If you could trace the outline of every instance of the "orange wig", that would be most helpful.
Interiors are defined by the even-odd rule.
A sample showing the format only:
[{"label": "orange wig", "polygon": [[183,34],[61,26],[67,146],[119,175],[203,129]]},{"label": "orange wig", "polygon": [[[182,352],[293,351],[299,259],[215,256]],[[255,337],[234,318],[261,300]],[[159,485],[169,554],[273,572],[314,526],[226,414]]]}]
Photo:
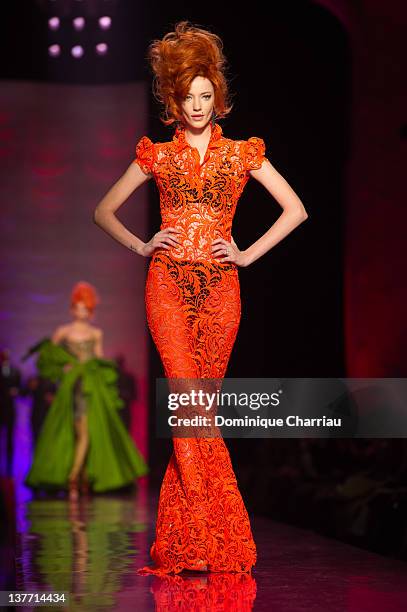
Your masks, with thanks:
[{"label": "orange wig", "polygon": [[180,103],[188,94],[191,83],[196,76],[201,76],[210,80],[214,88],[214,110],[218,118],[225,117],[233,108],[228,99],[229,95],[227,80],[225,75],[227,62],[223,52],[223,42],[219,36],[204,29],[193,25],[187,21],[180,21],[175,26],[175,31],[167,33],[162,40],[154,40],[149,46],[147,55],[153,74],[153,93],[157,100],[164,104],[165,112],[161,119],[165,125],[169,125],[177,121],[181,121],[182,115]]},{"label": "orange wig", "polygon": [[88,310],[93,311],[95,307],[99,302],[99,297],[94,287],[90,284],[84,281],[78,281],[73,288],[71,294],[71,306],[73,306],[79,302],[83,302]]}]

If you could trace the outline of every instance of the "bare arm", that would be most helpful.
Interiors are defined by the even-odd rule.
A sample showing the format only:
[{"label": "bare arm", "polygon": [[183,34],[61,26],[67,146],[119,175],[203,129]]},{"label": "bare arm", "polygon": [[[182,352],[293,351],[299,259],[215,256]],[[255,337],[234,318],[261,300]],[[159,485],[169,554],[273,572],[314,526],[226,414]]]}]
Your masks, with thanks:
[{"label": "bare arm", "polygon": [[[233,253],[229,256],[222,257],[221,261],[232,261],[243,267],[250,265],[277,244],[305,220],[309,217],[301,200],[283,177],[273,166],[267,158],[260,168],[255,170],[251,170],[250,174],[263,185],[276,200],[283,209],[282,213],[276,221],[260,238],[244,251],[239,251],[232,237],[231,242],[233,249]],[[221,250],[229,244],[224,239],[220,238],[214,241]]]},{"label": "bare arm", "polygon": [[93,215],[94,222],[113,238],[123,245],[139,254],[144,243],[141,239],[128,230],[119,220],[114,213],[120,208],[133,192],[153,176],[150,174],[145,174],[141,169],[137,163],[132,162],[125,172],[113,186],[109,190],[95,208]]},{"label": "bare arm", "polygon": [[176,231],[171,227],[156,233],[150,241],[145,243],[137,236],[131,232],[120,222],[115,213],[124,203],[132,193],[148,180],[152,178],[153,174],[145,174],[138,164],[139,163],[132,162],[125,172],[111,188],[97,205],[93,214],[93,218],[94,222],[113,238],[126,247],[140,255],[147,256],[151,255],[156,247],[161,246],[168,249],[168,244],[172,244],[176,246],[175,238],[172,238]]},{"label": "bare arm", "polygon": [[283,210],[280,216],[265,234],[244,251],[246,259],[246,265],[248,265],[256,260],[272,248],[304,221],[309,217],[301,200],[284,178],[274,167],[269,160],[265,160],[259,169],[250,171],[251,176],[261,183],[277,201]]},{"label": "bare arm", "polygon": [[101,358],[103,358],[103,332],[100,328],[96,331],[95,338],[96,342],[95,343],[95,353],[96,357]]},{"label": "bare arm", "polygon": [[66,331],[64,326],[59,326],[54,332],[51,337],[51,341],[55,344],[59,344],[62,340],[64,336]]}]

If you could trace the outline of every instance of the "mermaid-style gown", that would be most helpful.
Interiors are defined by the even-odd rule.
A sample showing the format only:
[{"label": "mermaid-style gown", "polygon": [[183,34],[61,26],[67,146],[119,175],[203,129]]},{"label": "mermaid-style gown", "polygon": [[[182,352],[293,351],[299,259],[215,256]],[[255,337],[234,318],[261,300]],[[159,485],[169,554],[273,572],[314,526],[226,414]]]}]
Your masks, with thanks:
[{"label": "mermaid-style gown", "polygon": [[[225,374],[240,322],[241,308],[238,265],[218,260],[211,253],[212,242],[219,237],[231,241],[232,222],[238,201],[250,176],[249,171],[261,167],[265,152],[264,140],[257,137],[236,141],[223,137],[220,125],[216,123],[211,128],[210,140],[202,165],[198,150],[187,143],[184,126],[178,127],[171,142],[154,143],[145,135],[137,143],[135,161],[146,174],[152,174],[160,192],[161,228],[174,227],[182,231],[177,237],[180,245],[155,249],[151,259],[146,280],[145,299],[148,325],[168,379],[222,379]],[[154,566],[139,569],[140,573],[178,573],[185,569],[198,569],[204,566],[211,572],[249,572],[256,561],[256,549],[247,512],[238,488],[229,453],[222,437],[203,437],[189,438],[173,437],[173,452],[161,486],[155,537],[151,550]]]}]

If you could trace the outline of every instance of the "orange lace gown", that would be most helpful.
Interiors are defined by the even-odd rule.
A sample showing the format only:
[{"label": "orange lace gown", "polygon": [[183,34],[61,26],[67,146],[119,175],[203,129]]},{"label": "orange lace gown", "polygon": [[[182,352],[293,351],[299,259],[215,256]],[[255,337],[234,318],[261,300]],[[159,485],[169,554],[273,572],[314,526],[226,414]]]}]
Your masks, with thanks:
[{"label": "orange lace gown", "polygon": [[[160,194],[161,228],[174,227],[182,231],[177,237],[182,243],[169,249],[157,248],[153,253],[148,270],[145,291],[147,321],[154,342],[160,355],[166,378],[202,378],[223,379],[240,324],[241,308],[238,266],[230,262],[221,262],[212,256],[211,246],[214,239],[220,237],[231,241],[232,223],[238,201],[250,176],[249,170],[260,168],[265,157],[265,144],[261,138],[251,137],[247,141],[224,138],[221,126],[215,122],[202,165],[198,150],[187,143],[184,127],[177,127],[172,141],[154,143],[145,135],[137,142],[135,163],[155,179]],[[256,561],[256,549],[247,512],[238,488],[229,453],[222,437],[173,438],[173,452],[161,486],[155,539],[150,552],[155,566],[140,568],[139,573],[169,574],[206,565],[211,572],[249,572]]]}]

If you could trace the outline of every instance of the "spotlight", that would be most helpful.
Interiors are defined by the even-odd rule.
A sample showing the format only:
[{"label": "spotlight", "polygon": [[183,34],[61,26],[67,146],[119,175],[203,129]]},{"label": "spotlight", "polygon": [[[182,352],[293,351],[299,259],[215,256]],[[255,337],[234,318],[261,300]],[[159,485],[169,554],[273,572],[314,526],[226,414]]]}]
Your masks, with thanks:
[{"label": "spotlight", "polygon": [[56,30],[58,29],[60,25],[60,21],[58,17],[51,17],[48,21],[49,28],[52,30]]},{"label": "spotlight", "polygon": [[85,26],[85,19],[82,17],[77,17],[73,19],[73,27],[78,31],[83,30],[83,29]]},{"label": "spotlight", "polygon": [[104,16],[99,18],[99,25],[101,29],[106,30],[110,28],[111,26],[111,18],[108,16]]},{"label": "spotlight", "polygon": [[57,57],[60,55],[61,51],[60,45],[56,44],[55,44],[48,46],[48,52],[49,56],[53,57]]},{"label": "spotlight", "polygon": [[82,46],[81,45],[77,45],[71,48],[71,55],[75,58],[81,58],[84,54],[84,50]]},{"label": "spotlight", "polygon": [[99,55],[105,55],[108,51],[108,45],[105,43],[100,43],[96,45],[96,53]]}]

